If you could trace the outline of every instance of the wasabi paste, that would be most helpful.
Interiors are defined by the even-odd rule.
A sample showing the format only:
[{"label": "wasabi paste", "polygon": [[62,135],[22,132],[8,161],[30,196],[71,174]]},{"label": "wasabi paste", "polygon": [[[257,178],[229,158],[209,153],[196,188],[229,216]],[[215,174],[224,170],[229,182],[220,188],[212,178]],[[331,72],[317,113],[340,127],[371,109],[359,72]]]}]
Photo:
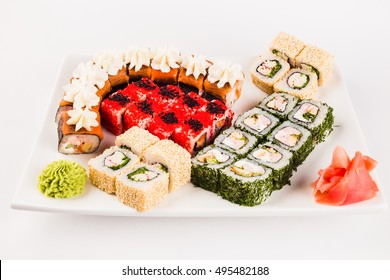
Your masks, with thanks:
[{"label": "wasabi paste", "polygon": [[84,187],[87,179],[87,175],[85,169],[78,163],[67,160],[59,160],[49,164],[41,173],[39,177],[38,184],[39,189],[45,196],[57,198],[69,198],[77,195],[83,192]]}]

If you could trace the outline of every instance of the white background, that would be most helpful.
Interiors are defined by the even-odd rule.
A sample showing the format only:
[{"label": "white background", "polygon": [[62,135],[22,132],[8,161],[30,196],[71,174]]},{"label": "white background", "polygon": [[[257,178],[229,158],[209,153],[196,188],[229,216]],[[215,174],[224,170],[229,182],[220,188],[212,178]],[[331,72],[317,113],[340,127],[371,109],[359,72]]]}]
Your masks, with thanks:
[{"label": "white background", "polygon": [[232,56],[255,55],[266,48],[268,44],[279,31],[291,33],[304,41],[318,45],[334,54],[338,66],[348,87],[371,156],[380,162],[377,170],[389,202],[390,198],[389,156],[390,80],[390,8],[386,1],[274,1],[174,1],[16,1],[0,0],[0,130],[0,147],[2,147],[0,188],[0,259],[215,259],[247,258],[268,259],[390,259],[390,213],[348,216],[241,218],[141,218],[85,216],[29,212],[10,209],[10,202],[47,109],[61,60],[66,53],[93,54],[106,48],[123,48],[135,44],[153,47],[172,45],[186,53],[194,52],[212,56]]}]

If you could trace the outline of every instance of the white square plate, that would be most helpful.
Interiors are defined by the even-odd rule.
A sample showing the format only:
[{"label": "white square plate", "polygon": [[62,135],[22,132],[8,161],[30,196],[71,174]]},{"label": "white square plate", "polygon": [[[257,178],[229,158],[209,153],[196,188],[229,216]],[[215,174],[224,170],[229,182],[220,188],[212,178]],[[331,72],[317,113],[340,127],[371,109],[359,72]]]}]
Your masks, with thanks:
[{"label": "white square plate", "polygon": [[[335,129],[325,142],[318,145],[315,149],[293,175],[290,186],[286,186],[281,190],[274,192],[268,200],[262,204],[254,207],[243,207],[229,202],[212,193],[188,184],[171,194],[159,205],[147,213],[140,213],[124,205],[113,195],[109,195],[98,189],[87,182],[83,194],[71,199],[57,199],[45,197],[37,188],[38,177],[43,168],[50,162],[60,159],[67,159],[79,162],[86,168],[88,159],[97,155],[114,143],[114,136],[105,130],[105,137],[99,148],[94,154],[69,156],[60,154],[57,150],[57,128],[54,118],[60,100],[63,94],[62,88],[69,80],[73,71],[79,63],[88,61],[89,57],[78,55],[68,55],[64,59],[59,72],[50,105],[45,119],[13,200],[11,206],[16,209],[96,215],[155,217],[229,217],[311,215],[345,214],[360,213],[372,213],[386,210],[387,206],[381,186],[375,170],[371,173],[380,190],[376,197],[368,201],[346,206],[329,206],[318,204],[314,201],[313,191],[309,184],[316,179],[318,170],[330,164],[333,151],[336,145],[344,146],[351,157],[357,149],[365,153],[367,150],[347,90],[337,69],[331,81],[319,90],[316,97],[334,108],[335,122]],[[255,57],[230,57],[230,61],[241,64],[246,75],[241,97],[233,108],[237,115],[257,105],[265,95],[252,84],[248,70]]]}]

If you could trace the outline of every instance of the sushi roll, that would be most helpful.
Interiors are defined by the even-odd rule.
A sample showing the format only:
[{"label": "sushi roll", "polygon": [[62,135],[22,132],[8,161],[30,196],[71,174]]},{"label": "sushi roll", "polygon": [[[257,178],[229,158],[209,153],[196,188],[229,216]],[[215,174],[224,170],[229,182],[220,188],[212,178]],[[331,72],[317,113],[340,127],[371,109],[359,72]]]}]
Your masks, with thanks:
[{"label": "sushi roll", "polygon": [[106,192],[116,194],[116,189],[115,184],[117,176],[124,172],[139,162],[139,158],[133,153],[130,150],[114,146],[107,149],[100,155],[88,161],[89,179],[93,185]]},{"label": "sushi roll", "polygon": [[133,152],[138,156],[142,158],[144,153],[147,148],[153,145],[159,141],[159,138],[153,135],[146,130],[143,129],[135,126],[128,130],[124,133],[115,138],[115,145],[119,147],[124,147],[129,149]]},{"label": "sushi roll", "polygon": [[139,80],[143,78],[150,78],[152,69],[150,63],[151,65],[152,54],[149,48],[131,47],[122,53],[122,59],[126,65],[127,73],[130,82]]},{"label": "sushi roll", "polygon": [[279,57],[272,54],[261,55],[256,59],[255,63],[251,66],[250,71],[252,82],[260,89],[264,92],[268,94],[273,93],[273,85],[277,82],[289,71],[290,67],[289,63],[285,60]]},{"label": "sushi roll", "polygon": [[325,84],[333,74],[333,69],[334,59],[332,55],[324,50],[314,46],[309,45],[304,48],[296,58],[296,63],[297,67],[303,68],[316,74],[318,81],[318,85],[321,86]]},{"label": "sushi roll", "polygon": [[284,32],[280,32],[273,40],[270,45],[270,50],[273,54],[278,56],[287,61],[292,67],[296,67],[296,58],[305,47],[305,43],[293,36]]},{"label": "sushi roll", "polygon": [[169,174],[169,192],[171,192],[186,184],[190,182],[191,174],[191,157],[189,153],[183,148],[177,144],[170,140],[161,140],[146,149],[144,154],[144,158],[147,163],[158,163],[162,164],[167,167]]},{"label": "sushi roll", "polygon": [[201,56],[194,55],[190,55],[183,58],[183,62],[181,63],[181,67],[179,72],[178,81],[179,87],[183,89],[188,92],[194,91],[201,95],[203,94],[203,85],[205,77],[207,73],[207,69],[211,66],[211,62],[207,61],[205,57]]},{"label": "sushi roll", "polygon": [[263,144],[259,144],[248,156],[248,158],[252,159],[267,167],[271,168],[273,172],[272,175],[274,180],[273,185],[273,190],[281,189],[284,185],[289,184],[290,178],[292,175],[294,167],[292,160],[293,154],[289,151],[281,147],[270,142],[268,142]]},{"label": "sushi roll", "polygon": [[310,131],[303,127],[289,121],[282,122],[282,124],[275,128],[273,132],[268,136],[268,140],[293,153],[293,164],[294,168],[295,168],[302,163],[314,148],[315,144],[311,135]]},{"label": "sushi roll", "polygon": [[240,97],[244,75],[241,69],[241,65],[232,65],[226,62],[218,62],[220,63],[215,63],[209,67],[208,71],[208,75],[204,81],[204,90],[205,92],[222,101],[227,107],[231,108],[235,102]]},{"label": "sushi roll", "polygon": [[95,65],[105,70],[108,75],[108,79],[111,85],[112,91],[115,92],[121,87],[128,84],[129,78],[127,74],[126,65],[122,59],[122,55],[118,52],[111,50],[105,50],[95,56],[92,61],[93,61]]},{"label": "sushi roll", "polygon": [[307,128],[312,132],[313,138],[316,143],[323,142],[333,129],[334,118],[333,113],[333,108],[329,107],[327,104],[312,100],[302,100],[288,116],[288,119],[292,122],[300,125]]},{"label": "sushi roll", "polygon": [[57,128],[58,136],[58,152],[65,154],[78,154],[91,153],[97,150],[103,138],[102,128],[100,124],[100,116],[98,106],[92,107],[91,109],[83,108],[74,108],[69,106],[67,110],[62,110],[58,118]]},{"label": "sushi roll", "polygon": [[230,201],[231,202],[244,206],[255,206],[265,201],[269,197],[272,192],[273,185],[272,170],[262,165],[255,161],[246,158],[238,161],[224,168],[220,173],[220,188],[218,193],[221,197]]},{"label": "sushi roll", "polygon": [[237,118],[234,125],[237,128],[249,133],[254,136],[260,140],[264,139],[270,132],[275,127],[279,124],[279,119],[267,112],[259,108],[255,107],[245,113]]},{"label": "sushi roll", "polygon": [[214,145],[210,145],[202,150],[191,160],[192,164],[191,173],[191,182],[196,186],[215,193],[218,193],[220,184],[219,182],[220,170],[228,165],[232,164],[236,159],[236,155],[233,154]]},{"label": "sushi roll", "polygon": [[254,136],[244,131],[235,128],[231,128],[226,130],[218,136],[215,140],[215,145],[232,153],[237,155],[238,159],[244,157],[258,144],[258,139]]},{"label": "sushi roll", "polygon": [[318,89],[317,77],[315,73],[302,69],[297,68],[293,68],[284,76],[282,80],[278,81],[274,86],[274,92],[285,92],[295,96],[302,99],[313,99],[314,96]]},{"label": "sushi roll", "polygon": [[299,100],[298,98],[292,95],[286,93],[280,92],[276,92],[264,98],[259,104],[258,107],[274,115],[280,119],[285,120],[286,120],[288,115],[293,109]]},{"label": "sushi roll", "polygon": [[231,127],[234,116],[234,114],[233,110],[229,109],[224,103],[219,100],[215,99],[216,100],[209,101],[205,108],[205,111],[210,114],[213,118],[212,131],[212,135],[209,139],[207,143],[208,145],[214,142],[214,139],[223,131]]},{"label": "sushi roll", "polygon": [[152,69],[151,74],[151,80],[156,83],[165,85],[170,84],[177,84],[180,66],[182,59],[180,52],[172,48],[164,47],[166,48],[159,49],[155,52],[151,64]]},{"label": "sushi roll", "polygon": [[143,212],[151,209],[157,205],[168,195],[169,174],[158,167],[148,164],[140,163],[118,176],[116,182],[116,195],[119,200],[126,205],[135,209],[140,212]]}]

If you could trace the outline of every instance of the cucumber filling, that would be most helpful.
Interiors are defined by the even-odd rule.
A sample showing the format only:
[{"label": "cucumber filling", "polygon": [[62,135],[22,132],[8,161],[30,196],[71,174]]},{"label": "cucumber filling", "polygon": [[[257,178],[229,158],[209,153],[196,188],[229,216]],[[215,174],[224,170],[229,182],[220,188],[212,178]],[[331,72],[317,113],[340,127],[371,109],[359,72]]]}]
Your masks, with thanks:
[{"label": "cucumber filling", "polygon": [[306,87],[310,80],[310,77],[307,75],[303,73],[299,72],[294,72],[288,77],[287,82],[288,86],[294,89],[301,89],[305,87]]},{"label": "cucumber filling", "polygon": [[157,177],[159,174],[150,170],[145,167],[141,167],[131,173],[130,173],[127,175],[128,179],[129,179],[136,182],[146,182],[151,180]]},{"label": "cucumber filling", "polygon": [[288,62],[289,62],[289,60],[288,56],[283,53],[278,51],[279,50],[274,49],[273,51],[272,49],[272,53],[275,55],[280,57]]},{"label": "cucumber filling", "polygon": [[125,166],[130,160],[130,158],[128,157],[123,153],[119,151],[117,151],[112,154],[106,157],[104,161],[104,165],[113,170],[118,170]]},{"label": "cucumber filling", "polygon": [[320,72],[314,67],[310,65],[306,64],[302,64],[302,68],[306,70],[310,71],[316,74],[318,80],[320,77]]},{"label": "cucumber filling", "polygon": [[152,164],[152,165],[158,168],[163,171],[163,172],[168,173],[168,168],[164,165],[160,163],[156,163]]},{"label": "cucumber filling", "polygon": [[270,60],[268,59],[264,61],[257,67],[256,71],[260,74],[264,76],[269,78],[273,78],[274,77],[276,73],[278,73],[282,66],[278,60]]}]

